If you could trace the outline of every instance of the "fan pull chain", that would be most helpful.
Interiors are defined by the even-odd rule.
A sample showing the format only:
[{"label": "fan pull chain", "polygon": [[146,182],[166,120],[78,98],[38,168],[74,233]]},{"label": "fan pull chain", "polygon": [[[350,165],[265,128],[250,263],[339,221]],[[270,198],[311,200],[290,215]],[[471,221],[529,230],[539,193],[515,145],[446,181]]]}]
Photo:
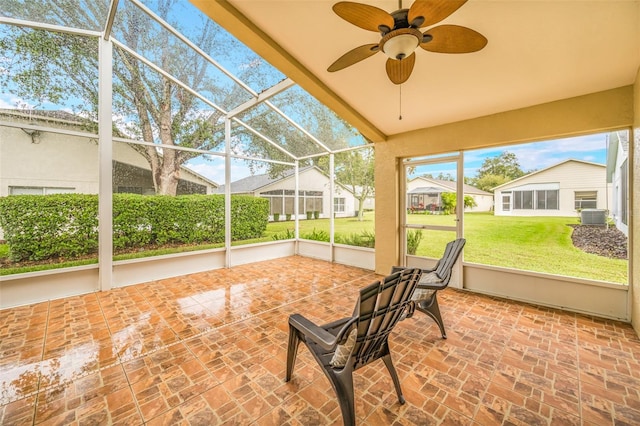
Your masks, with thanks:
[{"label": "fan pull chain", "polygon": [[399,120],[402,120],[402,86],[400,83],[399,88]]}]

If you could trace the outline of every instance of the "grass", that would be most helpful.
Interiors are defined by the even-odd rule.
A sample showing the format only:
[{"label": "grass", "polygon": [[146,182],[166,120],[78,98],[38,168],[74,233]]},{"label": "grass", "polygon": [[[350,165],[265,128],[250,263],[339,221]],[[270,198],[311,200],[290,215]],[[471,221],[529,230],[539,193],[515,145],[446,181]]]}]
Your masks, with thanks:
[{"label": "grass", "polygon": [[[464,234],[467,241],[464,254],[466,262],[498,266],[625,284],[627,284],[628,260],[611,259],[584,252],[574,247],[571,241],[572,228],[567,225],[579,223],[577,217],[499,217],[485,213],[466,213],[464,220]],[[422,239],[417,249],[416,255],[434,258],[440,257],[445,244],[455,237],[454,232],[424,230]],[[346,236],[374,231],[374,212],[366,212],[362,223],[354,217],[335,219],[335,233]],[[222,247],[218,245],[193,246],[143,251],[114,256],[114,260],[120,260],[154,256],[172,253]],[[295,228],[293,221],[270,222],[263,237],[249,240],[234,242],[233,245],[238,245],[274,241],[273,235],[282,235]],[[0,275],[96,263],[95,259],[42,265],[25,268],[0,268]],[[329,231],[329,219],[300,220],[300,236]],[[410,224],[448,225],[452,224],[452,216],[414,214],[410,216]],[[8,247],[0,244],[0,258],[8,257]]]}]

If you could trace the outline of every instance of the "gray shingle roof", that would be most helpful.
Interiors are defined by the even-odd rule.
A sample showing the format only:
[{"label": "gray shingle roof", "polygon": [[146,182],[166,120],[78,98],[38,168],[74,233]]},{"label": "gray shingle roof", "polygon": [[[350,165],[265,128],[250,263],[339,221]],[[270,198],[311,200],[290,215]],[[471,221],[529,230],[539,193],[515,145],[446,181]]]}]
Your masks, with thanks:
[{"label": "gray shingle roof", "polygon": [[[456,181],[451,181],[431,178],[423,177],[418,177],[414,179],[421,179],[449,189],[453,192],[457,191],[456,190]],[[465,194],[469,194],[488,195],[492,196],[494,194],[479,189],[473,186],[467,184],[463,184],[463,191]]]},{"label": "gray shingle roof", "polygon": [[[254,192],[259,189],[278,181],[288,178],[294,174],[294,170],[290,169],[285,171],[281,176],[276,177],[272,177],[268,174],[251,175],[233,182],[231,182],[231,193],[247,193]],[[225,185],[223,184],[218,187],[216,192],[221,193],[225,193]],[[301,173],[313,167],[313,165],[299,169]]]},{"label": "gray shingle roof", "polygon": [[407,192],[410,194],[416,194],[435,193],[442,193],[446,191],[445,189],[433,187],[419,187]]}]

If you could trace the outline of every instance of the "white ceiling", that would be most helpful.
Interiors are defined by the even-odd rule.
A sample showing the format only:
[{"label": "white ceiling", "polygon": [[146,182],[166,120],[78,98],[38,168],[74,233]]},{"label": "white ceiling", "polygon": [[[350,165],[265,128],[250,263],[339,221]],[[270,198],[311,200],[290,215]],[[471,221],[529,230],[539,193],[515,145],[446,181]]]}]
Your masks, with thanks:
[{"label": "white ceiling", "polygon": [[[381,131],[388,135],[491,114],[632,84],[640,65],[640,0],[470,0],[440,24],[447,23],[470,27],[488,38],[488,45],[480,52],[456,55],[432,53],[418,48],[415,67],[410,78],[402,87],[402,120],[398,120],[400,101],[400,88],[389,81],[385,72],[385,55],[380,53],[338,72],[328,73],[326,68],[341,55],[354,47],[379,41],[379,34],[359,28],[338,17],[331,8],[335,1],[317,0],[230,0],[231,4],[315,75],[327,86]],[[398,8],[397,0],[363,2],[391,12]],[[405,0],[402,7],[408,8],[413,1]]]}]

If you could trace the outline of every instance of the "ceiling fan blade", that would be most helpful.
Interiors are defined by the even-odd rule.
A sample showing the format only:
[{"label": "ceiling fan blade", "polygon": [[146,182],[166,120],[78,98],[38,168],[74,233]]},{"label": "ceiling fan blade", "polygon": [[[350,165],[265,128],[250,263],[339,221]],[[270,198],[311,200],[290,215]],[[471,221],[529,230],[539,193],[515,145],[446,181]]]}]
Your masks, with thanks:
[{"label": "ceiling fan blade", "polygon": [[396,85],[404,83],[410,76],[414,67],[415,61],[415,52],[409,56],[401,60],[389,58],[386,63],[386,71],[389,78]]},{"label": "ceiling fan blade", "polygon": [[380,31],[378,27],[382,25],[392,28],[394,27],[394,19],[389,13],[379,8],[369,5],[352,2],[338,2],[333,7],[334,12],[339,16],[350,23],[366,30],[378,32]]},{"label": "ceiling fan blade", "polygon": [[441,21],[446,18],[467,2],[467,0],[416,0],[409,9],[408,14],[408,22],[411,24],[417,17],[423,17],[424,21],[417,27],[424,27],[433,25]]},{"label": "ceiling fan blade", "polygon": [[469,28],[455,25],[443,25],[432,28],[424,33],[432,37],[432,41],[420,43],[420,47],[428,51],[440,53],[469,53],[478,51],[485,47],[487,43],[487,39],[481,34]]},{"label": "ceiling fan blade", "polygon": [[349,51],[336,60],[333,64],[332,63],[326,71],[333,72],[338,71],[343,69],[367,58],[373,55],[379,51],[378,44],[368,44],[360,46]]}]

